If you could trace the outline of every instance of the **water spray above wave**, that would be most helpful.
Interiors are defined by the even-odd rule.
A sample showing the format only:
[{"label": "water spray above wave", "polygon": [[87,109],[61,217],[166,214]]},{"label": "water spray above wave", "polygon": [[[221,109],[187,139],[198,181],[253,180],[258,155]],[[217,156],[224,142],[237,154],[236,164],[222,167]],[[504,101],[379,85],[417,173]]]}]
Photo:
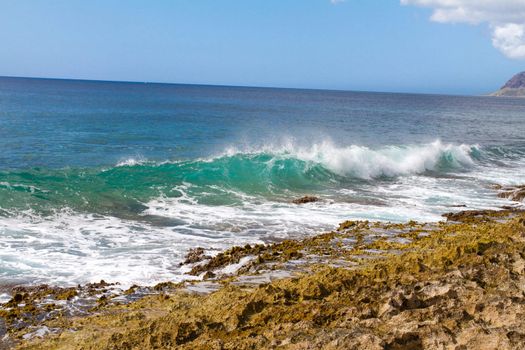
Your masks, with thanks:
[{"label": "water spray above wave", "polygon": [[118,167],[133,166],[145,164],[147,163],[147,160],[144,158],[140,156],[138,157],[131,157],[123,159],[116,164],[115,166]]},{"label": "water spray above wave", "polygon": [[431,143],[420,145],[386,146],[377,149],[356,145],[338,147],[328,140],[308,147],[298,147],[289,142],[278,146],[265,146],[258,148],[248,148],[241,150],[234,148],[229,149],[221,156],[232,157],[266,154],[275,157],[271,160],[278,160],[294,158],[303,161],[321,165],[327,169],[341,176],[347,176],[365,179],[371,179],[385,176],[391,177],[414,174],[420,174],[426,171],[444,171],[469,168],[474,165],[476,156],[481,152],[478,145],[465,145],[443,144],[439,139]]}]

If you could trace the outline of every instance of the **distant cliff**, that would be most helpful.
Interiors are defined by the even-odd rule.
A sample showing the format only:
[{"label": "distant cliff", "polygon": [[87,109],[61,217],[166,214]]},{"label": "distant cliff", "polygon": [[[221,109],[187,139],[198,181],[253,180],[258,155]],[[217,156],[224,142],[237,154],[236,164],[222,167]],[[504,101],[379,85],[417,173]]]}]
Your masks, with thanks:
[{"label": "distant cliff", "polygon": [[496,96],[519,97],[525,97],[525,72],[521,72],[512,77],[501,89],[491,94],[491,96]]}]

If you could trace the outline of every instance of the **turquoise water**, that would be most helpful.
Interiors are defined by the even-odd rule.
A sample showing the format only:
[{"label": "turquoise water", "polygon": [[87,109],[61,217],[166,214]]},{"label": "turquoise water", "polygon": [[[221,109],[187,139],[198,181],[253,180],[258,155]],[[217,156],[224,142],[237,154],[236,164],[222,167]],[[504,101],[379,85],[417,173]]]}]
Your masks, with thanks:
[{"label": "turquoise water", "polygon": [[[440,214],[463,205],[473,209],[498,207],[509,203],[498,198],[490,185],[525,183],[525,100],[497,98],[199,86],[0,78],[0,283],[51,283],[64,285],[100,280],[147,284],[185,278],[184,271],[178,265],[188,248],[201,245],[213,253],[232,245],[303,236],[331,229],[339,222],[351,218],[395,221],[440,219]],[[308,194],[321,197],[323,201],[302,206],[291,205],[290,200]]]}]

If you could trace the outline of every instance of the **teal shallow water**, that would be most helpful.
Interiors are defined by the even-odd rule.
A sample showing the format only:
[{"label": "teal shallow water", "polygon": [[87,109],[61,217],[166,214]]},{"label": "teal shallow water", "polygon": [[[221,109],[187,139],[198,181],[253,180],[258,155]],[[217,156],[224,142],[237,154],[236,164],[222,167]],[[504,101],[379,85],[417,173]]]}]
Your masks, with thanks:
[{"label": "teal shallow water", "polygon": [[324,150],[316,149],[304,150],[295,155],[289,150],[279,150],[274,153],[246,153],[226,154],[215,158],[159,163],[130,159],[108,168],[102,167],[81,169],[32,169],[0,172],[0,199],[3,209],[12,211],[33,210],[44,215],[52,214],[54,210],[66,207],[82,212],[122,216],[138,214],[145,209],[144,203],[160,196],[179,198],[184,194],[177,188],[183,185],[191,186],[186,194],[202,205],[229,206],[242,205],[245,196],[256,196],[263,200],[288,201],[296,196],[306,193],[320,193],[336,196],[340,189],[367,186],[379,180],[387,181],[397,176],[419,174],[431,171],[441,172],[465,170],[474,165],[473,155],[480,154],[475,146],[446,146],[438,142],[420,147],[400,147],[375,150],[354,147],[338,149],[331,145],[324,145]]},{"label": "teal shallow water", "polygon": [[[199,245],[216,252],[232,245],[301,236],[333,228],[338,222],[352,218],[398,221],[411,219],[439,220],[441,212],[459,209],[452,206],[465,205],[469,208],[492,208],[509,203],[497,198],[489,185],[525,183],[525,100],[513,99],[395,94],[376,94],[328,91],[268,89],[0,78],[0,283],[82,283],[101,279],[142,284],[186,278],[178,265],[187,249]],[[306,194],[320,196],[322,201],[298,207],[289,201]]]}]

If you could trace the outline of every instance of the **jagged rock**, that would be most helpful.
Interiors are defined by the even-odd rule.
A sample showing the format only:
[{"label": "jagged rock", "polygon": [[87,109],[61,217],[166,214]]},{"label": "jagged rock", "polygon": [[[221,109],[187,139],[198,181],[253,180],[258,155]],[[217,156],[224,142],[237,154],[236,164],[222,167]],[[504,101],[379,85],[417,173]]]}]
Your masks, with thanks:
[{"label": "jagged rock", "polygon": [[201,247],[196,247],[198,248],[191,248],[188,252],[183,263],[184,264],[191,264],[199,262],[205,259],[211,258],[208,256],[204,255],[205,250]]},{"label": "jagged rock", "polygon": [[319,197],[311,196],[303,196],[303,197],[296,199],[293,200],[292,203],[297,204],[304,204],[309,203],[321,201]]},{"label": "jagged rock", "polygon": [[212,279],[216,277],[216,274],[211,271],[206,271],[204,275],[203,274],[203,279],[205,280]]},{"label": "jagged rock", "polygon": [[522,186],[513,186],[503,187],[499,188],[500,192],[497,197],[504,198],[514,201],[523,201],[525,198],[525,185],[520,185]]},{"label": "jagged rock", "polygon": [[519,88],[524,88],[525,86],[525,72],[521,72],[512,77],[502,88],[510,88],[514,89]]}]

